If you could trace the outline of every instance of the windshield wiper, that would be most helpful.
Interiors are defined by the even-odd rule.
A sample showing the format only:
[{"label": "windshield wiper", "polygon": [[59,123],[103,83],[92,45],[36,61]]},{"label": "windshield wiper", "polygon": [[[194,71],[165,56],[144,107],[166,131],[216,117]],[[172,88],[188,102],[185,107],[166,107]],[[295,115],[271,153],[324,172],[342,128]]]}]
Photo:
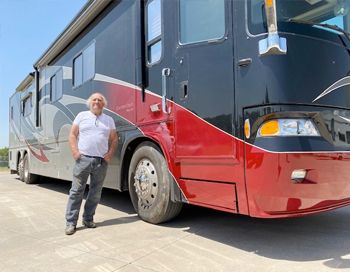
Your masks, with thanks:
[{"label": "windshield wiper", "polygon": [[290,18],[287,22],[291,22],[296,23],[310,25],[314,26],[318,26],[326,28],[333,30],[334,30],[341,33],[350,41],[350,33],[340,27],[336,25],[332,25],[324,23],[318,23],[301,20],[295,19]]}]

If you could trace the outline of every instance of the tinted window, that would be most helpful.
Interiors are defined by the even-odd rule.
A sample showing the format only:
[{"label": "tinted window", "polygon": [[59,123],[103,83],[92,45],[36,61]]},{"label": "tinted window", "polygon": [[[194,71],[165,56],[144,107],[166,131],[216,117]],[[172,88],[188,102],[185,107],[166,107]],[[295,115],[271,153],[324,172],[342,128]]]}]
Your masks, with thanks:
[{"label": "tinted window", "polygon": [[148,13],[148,20],[147,24],[148,28],[148,32],[147,41],[150,41],[155,38],[161,35],[161,9],[160,0],[155,0],[151,2],[150,2],[147,9]]},{"label": "tinted window", "polygon": [[58,100],[62,97],[63,93],[63,72],[61,68],[50,80],[50,100],[53,102]]},{"label": "tinted window", "polygon": [[225,33],[225,4],[224,0],[180,0],[180,42],[183,44],[198,42],[222,38]]},{"label": "tinted window", "polygon": [[[350,0],[329,1],[315,0],[276,0],[277,21],[281,27],[288,24],[309,24],[326,23],[331,25],[335,25],[345,30],[349,31],[350,21]],[[251,33],[258,34],[267,32],[266,21],[266,14],[264,4],[264,0],[248,0],[248,26]],[[327,28],[322,28],[323,30],[333,32],[334,30]]]},{"label": "tinted window", "polygon": [[51,76],[50,83],[50,99],[51,101],[55,101],[56,88],[57,82],[57,78],[55,74],[52,78]]},{"label": "tinted window", "polygon": [[61,98],[63,94],[63,71],[61,68],[57,74],[56,73],[57,78],[56,87],[56,93],[55,100],[57,100]]},{"label": "tinted window", "polygon": [[158,42],[150,46],[149,47],[149,62],[152,63],[159,61],[161,57],[161,41]]},{"label": "tinted window", "polygon": [[32,99],[31,99],[32,97],[30,96],[24,100],[23,103],[23,115],[26,116],[30,114],[32,109]]},{"label": "tinted window", "polygon": [[148,3],[147,8],[147,32],[146,30],[147,35],[146,42],[147,46],[148,62],[150,64],[157,62],[161,59],[162,51],[162,47],[161,36],[162,32],[161,21],[161,0],[153,0]]},{"label": "tinted window", "polygon": [[81,54],[73,60],[73,84],[74,86],[78,86],[82,84],[83,80],[83,70],[82,72],[83,67],[82,65],[83,63],[82,58],[82,54]]},{"label": "tinted window", "polygon": [[93,43],[87,48],[83,51],[83,82],[84,82],[94,77],[95,71],[95,43]]},{"label": "tinted window", "polygon": [[95,43],[92,43],[92,44],[82,51],[82,53],[77,56],[73,61],[73,84],[74,86],[78,86],[89,80],[93,78],[95,74]]}]

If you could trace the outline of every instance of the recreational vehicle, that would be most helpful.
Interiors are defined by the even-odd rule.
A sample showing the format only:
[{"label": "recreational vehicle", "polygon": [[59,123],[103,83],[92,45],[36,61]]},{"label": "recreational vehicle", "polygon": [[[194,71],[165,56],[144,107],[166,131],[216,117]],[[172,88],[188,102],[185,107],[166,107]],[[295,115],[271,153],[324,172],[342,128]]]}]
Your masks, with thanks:
[{"label": "recreational vehicle", "polygon": [[183,202],[254,217],[271,218],[299,216],[329,210],[350,204],[350,35],[350,0],[140,0],[91,0],[86,5],[35,63],[33,70],[19,85],[10,100],[10,167],[25,183],[31,183],[41,176],[70,181],[74,164],[67,140],[73,119],[81,111],[86,110],[86,100],[93,92],[99,92],[106,96],[108,103],[105,113],[113,117],[118,131],[118,148],[108,170],[105,187],[129,192],[133,206],[143,220],[153,223],[161,223],[173,218],[180,212]]}]

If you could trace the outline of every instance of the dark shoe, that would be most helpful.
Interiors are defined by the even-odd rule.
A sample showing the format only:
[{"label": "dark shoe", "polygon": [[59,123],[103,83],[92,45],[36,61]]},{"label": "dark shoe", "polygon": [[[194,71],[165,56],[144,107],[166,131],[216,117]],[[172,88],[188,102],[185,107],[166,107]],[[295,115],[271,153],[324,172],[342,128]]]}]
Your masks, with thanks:
[{"label": "dark shoe", "polygon": [[75,233],[76,231],[76,226],[72,225],[67,225],[65,230],[65,234],[67,235],[71,235]]},{"label": "dark shoe", "polygon": [[83,221],[83,225],[88,228],[96,228],[96,224],[92,221]]}]

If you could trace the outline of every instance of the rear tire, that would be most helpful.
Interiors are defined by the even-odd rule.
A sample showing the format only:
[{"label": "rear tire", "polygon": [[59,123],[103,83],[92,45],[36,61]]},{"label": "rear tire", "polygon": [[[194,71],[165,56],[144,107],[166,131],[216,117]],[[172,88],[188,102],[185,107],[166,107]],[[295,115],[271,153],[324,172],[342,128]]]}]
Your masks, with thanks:
[{"label": "rear tire", "polygon": [[157,146],[150,142],[146,142],[139,145],[132,157],[129,169],[129,192],[133,206],[139,217],[145,221],[155,224],[163,223],[177,216],[181,210],[183,204],[179,202],[172,202],[170,196],[172,178],[168,170],[167,164],[161,152]]},{"label": "rear tire", "polygon": [[32,184],[37,182],[38,180],[38,176],[34,174],[31,174],[30,171],[28,155],[27,154],[24,156],[23,163],[23,181],[27,184]]},{"label": "rear tire", "polygon": [[22,157],[19,161],[17,170],[18,170],[19,179],[22,181],[24,181],[24,172],[23,165],[23,161]]}]

